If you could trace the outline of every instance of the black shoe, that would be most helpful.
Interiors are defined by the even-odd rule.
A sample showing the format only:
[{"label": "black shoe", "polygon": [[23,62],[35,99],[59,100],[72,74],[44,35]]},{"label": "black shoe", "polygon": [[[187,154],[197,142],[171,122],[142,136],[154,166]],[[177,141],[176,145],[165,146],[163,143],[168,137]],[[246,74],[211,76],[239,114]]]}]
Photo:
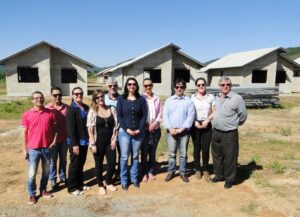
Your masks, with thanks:
[{"label": "black shoe", "polygon": [[187,175],[185,173],[184,175],[180,175],[180,177],[183,181],[184,182],[188,183],[189,181],[189,179]]},{"label": "black shoe", "polygon": [[174,176],[174,174],[169,174],[169,172],[165,179],[166,182],[169,182]]},{"label": "black shoe", "polygon": [[228,181],[226,181],[224,185],[224,188],[227,189],[231,188],[233,185],[233,183]]},{"label": "black shoe", "polygon": [[215,177],[210,179],[210,181],[214,183],[221,182],[225,180],[224,178],[220,178],[215,176]]},{"label": "black shoe", "polygon": [[122,189],[125,191],[128,191],[128,186],[126,185],[122,185]]},{"label": "black shoe", "polygon": [[133,183],[133,186],[136,188],[140,188],[140,183],[136,182],[138,183]]}]

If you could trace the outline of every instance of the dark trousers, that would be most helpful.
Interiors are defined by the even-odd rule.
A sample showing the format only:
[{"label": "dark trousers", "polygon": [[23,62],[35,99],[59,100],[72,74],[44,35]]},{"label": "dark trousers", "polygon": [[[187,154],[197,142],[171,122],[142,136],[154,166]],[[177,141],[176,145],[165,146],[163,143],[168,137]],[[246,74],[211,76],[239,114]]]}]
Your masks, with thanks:
[{"label": "dark trousers", "polygon": [[112,150],[110,145],[97,145],[97,153],[95,154],[93,154],[95,163],[95,171],[97,179],[98,185],[99,187],[103,187],[103,164],[104,156],[106,156],[107,165],[106,168],[106,172],[107,170],[105,181],[107,185],[113,184],[112,183],[112,177],[115,171],[116,159],[116,150]]},{"label": "dark trousers", "polygon": [[201,152],[202,150],[202,159],[203,171],[208,171],[209,156],[210,146],[211,141],[212,129],[211,124],[210,124],[204,129],[199,129],[193,126],[191,130],[191,136],[193,141],[194,149],[193,158],[194,156],[194,163],[196,171],[200,171],[201,165],[200,167]]},{"label": "dark trousers", "polygon": [[[149,173],[152,174],[154,174],[154,168],[156,157],[156,152],[157,146],[159,142],[161,135],[161,130],[160,128],[151,133],[149,131],[145,131],[145,135],[143,143],[141,149],[141,159],[142,171],[142,175],[145,175]],[[149,155],[149,159],[148,161],[148,157]]]},{"label": "dark trousers", "polygon": [[234,182],[235,180],[237,169],[238,154],[239,150],[238,130],[236,130],[225,132],[214,129],[213,128],[212,137],[212,152],[214,168],[214,172],[217,178],[225,178],[225,180],[230,182]]},{"label": "dark trousers", "polygon": [[73,153],[73,148],[71,147],[69,147],[70,157],[70,161],[68,175],[68,192],[72,192],[76,190],[82,190],[83,184],[83,170],[86,159],[87,154],[88,146],[80,146],[79,144],[79,153],[80,154],[76,155]]}]

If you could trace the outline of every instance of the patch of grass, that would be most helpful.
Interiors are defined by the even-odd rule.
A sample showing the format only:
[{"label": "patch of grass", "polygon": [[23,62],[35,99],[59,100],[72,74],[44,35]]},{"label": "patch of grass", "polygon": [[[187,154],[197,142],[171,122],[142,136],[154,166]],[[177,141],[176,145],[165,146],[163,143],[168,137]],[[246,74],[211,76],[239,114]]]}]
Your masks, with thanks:
[{"label": "patch of grass", "polygon": [[252,201],[244,205],[240,208],[241,211],[251,216],[253,216],[257,215],[258,204]]},{"label": "patch of grass", "polygon": [[283,96],[281,97],[280,98],[280,102],[281,108],[291,110],[293,108],[297,106],[299,106],[300,102],[300,97],[289,97]]},{"label": "patch of grass", "polygon": [[280,134],[283,136],[291,136],[292,135],[292,131],[290,127],[283,127],[279,129]]},{"label": "patch of grass", "polygon": [[293,153],[285,153],[283,157],[284,157],[285,160],[295,160],[296,158],[295,159],[295,154]]},{"label": "patch of grass", "polygon": [[261,156],[257,154],[253,154],[250,159],[250,162],[254,161],[257,165],[258,164],[261,162]]},{"label": "patch of grass", "polygon": [[279,174],[285,173],[284,172],[284,171],[286,168],[286,166],[276,160],[271,164],[271,167],[274,173]]},{"label": "patch of grass", "polygon": [[0,79],[0,95],[6,95],[7,91],[6,93],[6,80],[4,79]]},{"label": "patch of grass", "polygon": [[28,109],[32,106],[31,102],[28,98],[27,100],[20,100],[9,102],[0,103],[0,119],[20,119],[22,115],[22,113]]}]

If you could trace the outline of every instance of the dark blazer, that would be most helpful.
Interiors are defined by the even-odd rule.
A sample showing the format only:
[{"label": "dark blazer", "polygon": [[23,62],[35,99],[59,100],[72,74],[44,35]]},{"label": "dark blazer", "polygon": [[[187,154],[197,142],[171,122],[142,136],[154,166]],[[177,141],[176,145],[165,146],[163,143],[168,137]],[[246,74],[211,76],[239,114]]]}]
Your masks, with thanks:
[{"label": "dark blazer", "polygon": [[[69,144],[71,147],[80,145],[80,140],[82,140],[88,138],[88,133],[86,129],[86,118],[84,121],[80,115],[80,108],[72,106],[72,104],[68,107],[66,115],[67,127],[67,128],[70,141],[70,144]],[[84,109],[86,112],[90,109],[89,108],[86,104],[83,104]]]}]

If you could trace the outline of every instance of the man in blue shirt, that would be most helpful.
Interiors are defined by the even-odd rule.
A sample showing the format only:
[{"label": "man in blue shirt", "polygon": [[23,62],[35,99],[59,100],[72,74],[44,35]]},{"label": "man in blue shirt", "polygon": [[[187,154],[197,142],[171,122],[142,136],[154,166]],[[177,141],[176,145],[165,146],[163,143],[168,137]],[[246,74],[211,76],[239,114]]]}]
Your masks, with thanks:
[{"label": "man in blue shirt", "polygon": [[168,154],[169,158],[168,163],[168,174],[164,181],[169,182],[174,176],[176,169],[176,159],[177,147],[179,150],[180,160],[179,171],[181,179],[185,182],[190,182],[186,173],[187,155],[187,151],[189,139],[190,134],[189,131],[194,121],[195,117],[195,109],[194,104],[189,97],[184,96],[184,92],[186,88],[186,82],[181,79],[175,80],[174,87],[175,94],[167,99],[164,108],[164,112],[163,116],[164,120],[164,126],[167,130],[167,134]]}]

